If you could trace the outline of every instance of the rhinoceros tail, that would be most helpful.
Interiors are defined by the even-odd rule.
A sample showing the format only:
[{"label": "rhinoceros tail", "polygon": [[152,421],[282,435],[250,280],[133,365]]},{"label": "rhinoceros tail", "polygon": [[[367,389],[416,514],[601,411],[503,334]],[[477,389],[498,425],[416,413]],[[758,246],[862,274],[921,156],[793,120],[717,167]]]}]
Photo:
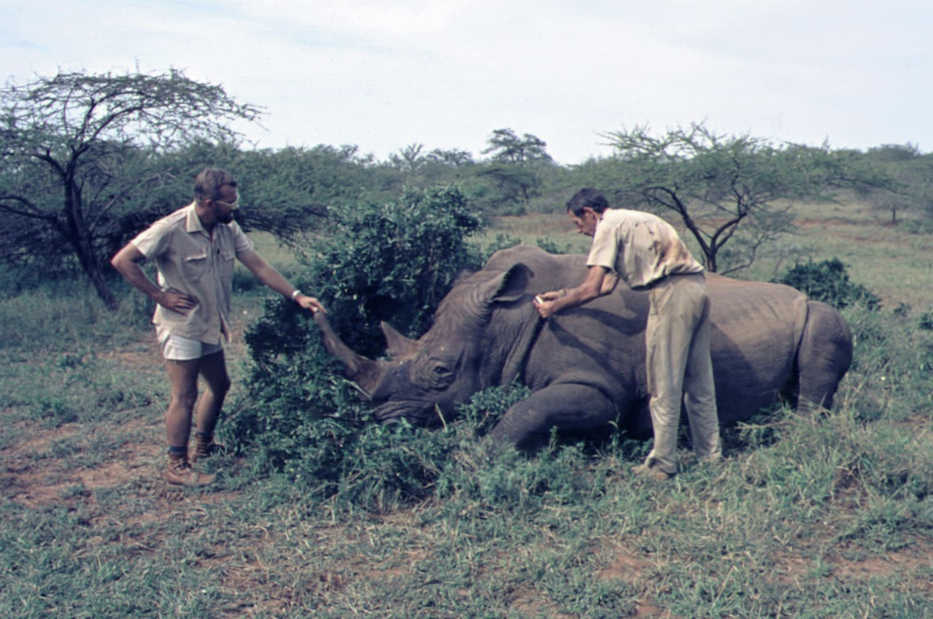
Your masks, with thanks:
[{"label": "rhinoceros tail", "polygon": [[852,360],[853,346],[851,333],[848,325],[836,309],[822,302],[809,300],[807,304],[807,320],[798,348],[796,361],[797,379],[797,407],[806,410],[821,407],[827,409],[831,408],[838,385],[849,368]]}]

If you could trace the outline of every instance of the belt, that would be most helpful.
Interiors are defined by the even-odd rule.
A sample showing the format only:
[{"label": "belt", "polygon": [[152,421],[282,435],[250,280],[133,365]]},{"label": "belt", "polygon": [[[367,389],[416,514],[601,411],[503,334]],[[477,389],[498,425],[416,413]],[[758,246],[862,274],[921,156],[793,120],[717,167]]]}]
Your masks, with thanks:
[{"label": "belt", "polygon": [[649,290],[663,283],[670,281],[671,278],[687,276],[702,276],[705,274],[701,271],[699,272],[686,272],[672,273],[648,283],[648,284],[638,289],[643,290]]}]

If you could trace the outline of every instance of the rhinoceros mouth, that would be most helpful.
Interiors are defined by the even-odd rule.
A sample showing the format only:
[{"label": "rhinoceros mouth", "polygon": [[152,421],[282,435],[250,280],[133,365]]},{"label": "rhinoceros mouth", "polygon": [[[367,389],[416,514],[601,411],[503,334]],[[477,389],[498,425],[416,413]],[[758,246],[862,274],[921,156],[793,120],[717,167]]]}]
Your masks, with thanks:
[{"label": "rhinoceros mouth", "polygon": [[397,422],[403,419],[414,425],[425,427],[433,427],[441,424],[442,422],[435,406],[421,401],[390,401],[375,408],[374,413],[376,420],[382,423],[388,423]]}]

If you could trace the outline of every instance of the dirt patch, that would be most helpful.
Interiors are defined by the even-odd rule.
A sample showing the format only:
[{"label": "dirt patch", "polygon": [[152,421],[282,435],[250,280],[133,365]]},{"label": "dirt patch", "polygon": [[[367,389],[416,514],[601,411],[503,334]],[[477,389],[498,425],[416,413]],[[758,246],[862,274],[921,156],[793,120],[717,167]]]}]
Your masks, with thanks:
[{"label": "dirt patch", "polygon": [[[857,560],[846,559],[840,554],[844,549],[838,550],[822,558],[822,566],[835,578],[842,581],[858,582],[895,577],[905,573],[921,573],[924,567],[931,567],[929,543],[919,542],[903,550],[889,552],[883,555],[876,555]],[[791,585],[814,578],[817,565],[812,552],[801,550],[799,554],[783,553],[775,557],[771,578],[780,583]],[[917,581],[913,585],[929,592],[933,592],[933,581]]]},{"label": "dirt patch", "polygon": [[612,560],[609,566],[599,571],[596,576],[601,580],[619,580],[631,583],[635,582],[643,578],[645,573],[651,570],[654,565],[639,552],[626,547],[616,546],[612,553]]},{"label": "dirt patch", "polygon": [[[607,542],[613,549],[609,552],[611,559],[608,566],[596,572],[596,578],[603,581],[620,581],[638,586],[638,582],[643,584],[648,575],[656,571],[657,563],[647,558],[643,553],[628,546],[622,545],[617,542]],[[671,613],[645,600],[639,600],[634,603],[633,617],[671,617]]]},{"label": "dirt patch", "polygon": [[120,426],[117,436],[118,456],[108,458],[95,466],[74,466],[67,457],[47,457],[48,453],[61,441],[75,441],[74,449],[81,453],[86,447],[85,442],[95,431],[80,423],[69,423],[53,429],[43,430],[32,437],[0,451],[0,460],[3,464],[0,481],[8,498],[30,508],[37,508],[50,505],[72,506],[85,500],[90,491],[116,487],[154,474],[153,465],[160,449],[156,443],[138,441],[139,435],[157,433],[162,420],[150,419],[133,419]]},{"label": "dirt patch", "polygon": [[772,570],[771,569],[770,579],[785,585],[799,585],[800,582],[806,579],[808,574],[813,567],[812,559],[797,555],[783,554],[775,558]]},{"label": "dirt patch", "polygon": [[560,618],[569,618],[575,616],[557,612],[556,605],[536,590],[526,586],[517,588],[513,593],[510,607],[521,616],[536,617],[540,616]]},{"label": "dirt patch", "polygon": [[66,469],[58,463],[37,465],[25,464],[21,458],[18,462],[8,462],[0,479],[0,483],[4,487],[8,498],[29,508],[38,508],[51,505],[74,506],[89,500],[88,495],[90,491],[117,487],[150,474],[151,467],[149,463],[138,462],[132,463],[110,461],[94,467]]},{"label": "dirt patch", "polygon": [[79,423],[67,423],[55,428],[36,431],[36,423],[23,421],[12,425],[12,429],[35,432],[33,438],[27,439],[5,449],[0,450],[0,458],[10,458],[14,460],[48,450],[51,444],[57,441],[73,437],[84,431],[84,426]]},{"label": "dirt patch", "polygon": [[[833,571],[833,575],[844,581],[862,581],[877,578],[885,578],[897,576],[906,573],[916,573],[933,566],[928,544],[916,544],[904,550],[893,551],[880,556],[874,556],[859,560],[850,560],[840,557],[834,558],[829,564]],[[926,580],[914,584],[928,593],[933,592],[933,582]]]},{"label": "dirt patch", "polygon": [[4,493],[8,499],[27,507],[35,509],[47,505],[65,503],[63,495],[68,487],[75,485],[71,483],[60,483],[46,484],[41,480],[37,480],[37,476],[26,474],[18,470],[15,475],[3,475],[0,479],[0,484],[4,489]]},{"label": "dirt patch", "polygon": [[653,618],[666,618],[675,616],[671,612],[660,608],[651,604],[636,603],[634,617]]}]

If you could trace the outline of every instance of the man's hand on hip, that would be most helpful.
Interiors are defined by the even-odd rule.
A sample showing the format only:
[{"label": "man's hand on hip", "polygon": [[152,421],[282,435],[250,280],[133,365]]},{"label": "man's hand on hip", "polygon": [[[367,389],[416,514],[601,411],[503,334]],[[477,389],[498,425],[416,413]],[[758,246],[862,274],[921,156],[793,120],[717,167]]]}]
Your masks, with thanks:
[{"label": "man's hand on hip", "polygon": [[190,296],[177,290],[170,289],[161,292],[156,299],[158,304],[169,310],[185,315],[198,304],[198,299]]}]

